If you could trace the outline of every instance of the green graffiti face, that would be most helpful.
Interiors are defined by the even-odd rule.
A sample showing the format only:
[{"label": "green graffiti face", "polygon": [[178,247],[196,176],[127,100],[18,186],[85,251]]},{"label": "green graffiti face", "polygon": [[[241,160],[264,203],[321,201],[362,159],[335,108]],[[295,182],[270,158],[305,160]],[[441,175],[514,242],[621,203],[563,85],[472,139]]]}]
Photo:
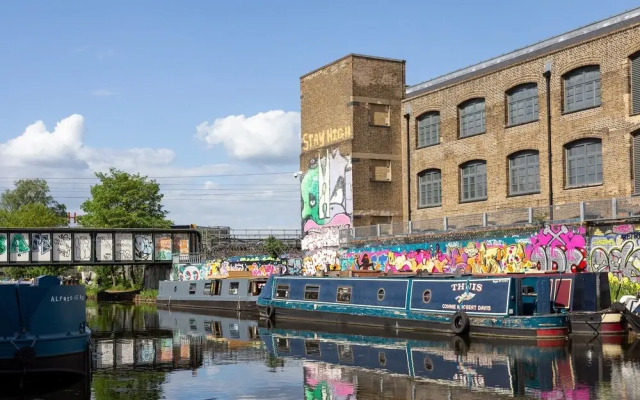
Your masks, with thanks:
[{"label": "green graffiti face", "polygon": [[12,236],[10,249],[11,253],[14,253],[21,254],[29,251],[29,246],[22,234],[16,234]]},{"label": "green graffiti face", "polygon": [[302,214],[302,219],[305,220],[309,218],[316,222],[317,224],[322,225],[325,220],[320,220],[318,210],[319,187],[318,176],[318,168],[315,166],[307,171],[301,183],[301,192],[303,205]]},{"label": "green graffiti face", "polygon": [[4,235],[0,235],[0,255],[5,254],[6,250],[6,238]]}]

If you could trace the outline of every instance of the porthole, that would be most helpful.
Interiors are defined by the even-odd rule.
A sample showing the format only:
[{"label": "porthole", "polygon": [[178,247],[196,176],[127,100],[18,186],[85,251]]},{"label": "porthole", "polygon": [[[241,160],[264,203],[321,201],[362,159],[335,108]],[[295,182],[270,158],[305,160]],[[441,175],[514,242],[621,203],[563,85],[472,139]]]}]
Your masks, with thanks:
[{"label": "porthole", "polygon": [[385,295],[385,290],[382,288],[380,288],[377,293],[377,297],[379,301],[382,301],[384,299]]},{"label": "porthole", "polygon": [[428,357],[425,357],[424,360],[424,366],[426,371],[432,371],[433,369],[433,364],[432,360]]},{"label": "porthole", "polygon": [[380,352],[379,355],[379,363],[381,366],[385,366],[386,364],[386,356],[384,352]]},{"label": "porthole", "polygon": [[431,290],[428,289],[423,292],[423,302],[426,303],[430,303],[432,295]]}]

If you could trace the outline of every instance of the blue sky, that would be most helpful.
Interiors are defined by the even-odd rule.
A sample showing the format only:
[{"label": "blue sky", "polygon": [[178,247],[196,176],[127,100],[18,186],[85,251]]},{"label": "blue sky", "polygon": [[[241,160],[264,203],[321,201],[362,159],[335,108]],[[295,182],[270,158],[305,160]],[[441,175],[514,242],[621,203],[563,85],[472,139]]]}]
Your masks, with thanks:
[{"label": "blue sky", "polygon": [[165,206],[175,223],[267,229],[300,228],[299,189],[293,173],[299,169],[299,76],[352,52],[406,60],[407,84],[414,84],[640,6],[640,1],[619,0],[522,1],[323,1],[123,1],[95,2],[91,1],[0,1],[0,190],[10,189],[15,178],[47,178],[55,198],[80,214],[80,204],[88,195],[94,171],[106,171],[110,166],[156,179],[165,195]]}]

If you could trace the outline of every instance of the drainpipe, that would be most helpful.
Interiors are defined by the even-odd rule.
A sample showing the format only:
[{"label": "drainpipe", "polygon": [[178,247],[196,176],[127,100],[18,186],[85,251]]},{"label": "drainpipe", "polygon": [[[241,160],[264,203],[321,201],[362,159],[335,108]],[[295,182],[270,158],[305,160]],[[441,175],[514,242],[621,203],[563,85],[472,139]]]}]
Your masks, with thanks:
[{"label": "drainpipe", "polygon": [[407,189],[408,221],[410,224],[411,220],[411,164],[410,155],[411,151],[410,136],[410,124],[411,108],[410,104],[405,104],[405,113],[404,115],[406,123],[406,143],[407,147],[406,151],[407,161]]},{"label": "drainpipe", "polygon": [[548,192],[549,214],[549,222],[553,221],[553,197],[552,174],[552,157],[551,126],[551,97],[550,82],[552,63],[551,61],[545,61],[543,76],[545,77],[546,85],[546,99],[547,121],[547,142],[548,164]]}]

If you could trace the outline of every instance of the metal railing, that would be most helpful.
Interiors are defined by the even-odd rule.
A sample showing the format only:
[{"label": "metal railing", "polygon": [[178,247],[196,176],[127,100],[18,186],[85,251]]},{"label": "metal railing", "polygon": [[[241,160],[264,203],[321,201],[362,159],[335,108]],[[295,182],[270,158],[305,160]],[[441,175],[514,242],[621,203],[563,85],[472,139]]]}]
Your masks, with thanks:
[{"label": "metal railing", "polygon": [[415,235],[486,228],[496,228],[539,224],[544,222],[563,223],[572,223],[613,219],[622,219],[632,217],[640,217],[640,196],[596,200],[548,206],[495,210],[482,213],[450,216],[414,221],[348,228],[341,229],[339,234],[340,246],[348,245],[350,241],[363,239]]}]

